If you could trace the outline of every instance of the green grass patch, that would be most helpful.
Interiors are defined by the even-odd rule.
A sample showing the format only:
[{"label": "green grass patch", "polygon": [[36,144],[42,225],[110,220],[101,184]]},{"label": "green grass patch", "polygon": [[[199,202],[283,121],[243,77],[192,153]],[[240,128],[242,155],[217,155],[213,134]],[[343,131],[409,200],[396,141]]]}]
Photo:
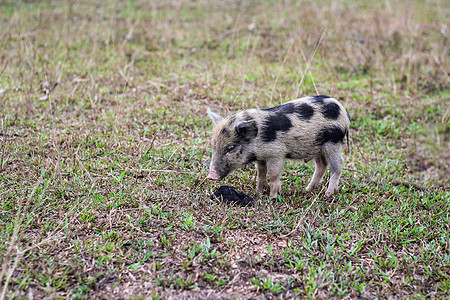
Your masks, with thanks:
[{"label": "green grass patch", "polygon": [[[440,1],[379,2],[343,1],[274,2],[204,1],[175,1],[2,1],[0,10],[0,88],[0,284],[6,298],[141,298],[163,299],[171,297],[198,298],[445,298],[450,296],[450,180],[449,165],[450,133],[446,12],[449,6]],[[211,151],[209,136],[211,125],[206,115],[207,108],[225,114],[248,108],[263,108],[306,95],[328,94],[344,104],[351,117],[350,152],[345,151],[345,165],[338,193],[331,199],[323,199],[323,191],[304,191],[314,171],[313,163],[287,161],[282,178],[282,194],[275,200],[255,191],[257,173],[252,166],[238,170],[219,183],[235,186],[257,199],[252,207],[235,207],[210,199],[211,192],[220,185],[206,180]]]}]

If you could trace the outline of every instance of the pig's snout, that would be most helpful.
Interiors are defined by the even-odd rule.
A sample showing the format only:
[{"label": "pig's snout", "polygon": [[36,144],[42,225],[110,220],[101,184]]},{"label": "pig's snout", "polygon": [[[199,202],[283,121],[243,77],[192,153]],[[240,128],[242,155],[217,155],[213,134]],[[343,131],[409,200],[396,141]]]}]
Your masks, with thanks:
[{"label": "pig's snout", "polygon": [[217,171],[216,170],[212,168],[211,170],[210,168],[210,171],[207,177],[207,179],[216,180],[220,180],[221,178],[217,173]]}]

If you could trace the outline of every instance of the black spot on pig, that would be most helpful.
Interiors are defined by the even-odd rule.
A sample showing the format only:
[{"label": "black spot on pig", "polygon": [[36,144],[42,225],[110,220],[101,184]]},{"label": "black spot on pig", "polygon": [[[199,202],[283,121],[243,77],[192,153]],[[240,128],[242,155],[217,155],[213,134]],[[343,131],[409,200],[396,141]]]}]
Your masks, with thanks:
[{"label": "black spot on pig", "polygon": [[335,143],[342,142],[346,133],[339,127],[338,126],[334,126],[334,127],[325,128],[320,131],[317,137],[317,141],[320,145],[324,145],[325,143],[330,142]]},{"label": "black spot on pig", "polygon": [[311,101],[316,104],[323,104],[325,99],[331,98],[329,96],[323,95],[319,95],[317,96],[312,96],[313,100]]},{"label": "black spot on pig", "polygon": [[307,120],[311,119],[314,113],[314,108],[306,103],[303,103],[295,107],[295,111],[297,115],[298,115],[300,119]]},{"label": "black spot on pig", "polygon": [[234,188],[229,186],[221,186],[213,192],[213,193],[210,197],[211,200],[218,199],[222,201],[226,202],[232,205],[247,206],[252,205],[254,201],[255,200],[251,197],[242,192],[238,191]]},{"label": "black spot on pig", "polygon": [[264,142],[270,142],[276,140],[277,136],[276,135],[278,131],[286,132],[287,131],[293,126],[291,120],[286,116],[282,114],[275,114],[268,116],[268,117],[263,124],[262,129],[261,137]]},{"label": "black spot on pig", "polygon": [[263,111],[267,111],[281,113],[289,114],[294,112],[294,104],[292,103],[287,103],[278,106],[266,109],[262,109]]},{"label": "black spot on pig", "polygon": [[335,120],[339,117],[340,113],[340,106],[333,102],[329,102],[329,103],[324,104],[321,111],[324,116],[329,119]]},{"label": "black spot on pig", "polygon": [[223,128],[222,127],[221,134],[227,137],[231,136],[230,135],[230,131],[226,128]]},{"label": "black spot on pig", "polygon": [[250,153],[248,157],[246,159],[245,164],[247,164],[257,161],[257,157],[255,153]]}]

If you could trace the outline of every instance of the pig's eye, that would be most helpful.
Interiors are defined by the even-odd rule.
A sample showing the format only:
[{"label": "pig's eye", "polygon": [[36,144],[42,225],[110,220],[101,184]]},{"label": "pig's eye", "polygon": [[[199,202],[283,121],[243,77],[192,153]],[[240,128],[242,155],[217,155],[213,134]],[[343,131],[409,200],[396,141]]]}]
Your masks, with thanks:
[{"label": "pig's eye", "polygon": [[227,153],[229,153],[235,151],[237,149],[237,145],[231,145],[227,147],[226,152]]}]

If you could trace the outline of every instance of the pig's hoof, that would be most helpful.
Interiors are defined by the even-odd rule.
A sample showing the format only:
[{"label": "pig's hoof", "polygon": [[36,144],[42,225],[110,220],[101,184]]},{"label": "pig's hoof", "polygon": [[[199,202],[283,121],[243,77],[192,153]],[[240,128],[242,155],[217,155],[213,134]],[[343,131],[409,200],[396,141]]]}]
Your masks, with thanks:
[{"label": "pig's hoof", "polygon": [[258,183],[256,190],[259,192],[264,192],[267,186],[267,185],[266,183],[262,184],[260,184]]},{"label": "pig's hoof", "polygon": [[338,190],[327,190],[325,193],[324,197],[327,198],[329,198],[333,196],[333,194]]},{"label": "pig's hoof", "polygon": [[281,192],[281,182],[279,181],[275,181],[270,183],[270,197],[273,198],[277,198],[277,197]]},{"label": "pig's hoof", "polygon": [[280,190],[274,189],[276,190],[272,189],[271,188],[270,194],[270,198],[277,198],[280,193]]},{"label": "pig's hoof", "polygon": [[317,187],[318,185],[319,184],[314,184],[310,183],[306,188],[306,191],[311,191]]}]

